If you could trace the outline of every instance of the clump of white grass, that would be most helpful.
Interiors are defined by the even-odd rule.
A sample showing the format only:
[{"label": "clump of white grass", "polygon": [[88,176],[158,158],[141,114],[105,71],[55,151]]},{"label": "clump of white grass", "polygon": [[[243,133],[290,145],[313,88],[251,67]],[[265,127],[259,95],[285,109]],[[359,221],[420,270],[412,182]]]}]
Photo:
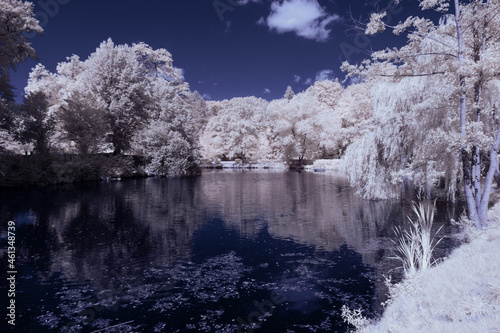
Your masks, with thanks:
[{"label": "clump of white grass", "polygon": [[[393,300],[401,295],[410,295],[414,293],[412,281],[413,275],[418,272],[431,267],[432,263],[432,253],[435,247],[441,240],[434,242],[434,237],[431,237],[431,231],[433,223],[436,200],[433,205],[425,205],[421,202],[412,204],[412,208],[418,219],[412,220],[409,216],[410,225],[410,229],[403,231],[397,227],[395,231],[398,236],[397,250],[400,253],[393,258],[400,260],[402,263],[406,278],[402,283],[395,285],[392,284],[390,278],[386,278],[386,284],[389,290],[389,299],[382,305],[387,306],[391,304]],[[360,330],[369,324],[369,320],[362,316],[361,310],[351,310],[344,305],[342,308],[342,316],[343,320],[356,328],[356,330]],[[440,227],[436,234],[440,231]]]},{"label": "clump of white grass", "polygon": [[[435,236],[431,236],[436,201],[433,205],[426,205],[422,202],[412,204],[412,208],[418,219],[412,220],[409,216],[410,225],[410,229],[403,231],[397,227],[395,231],[398,236],[397,250],[400,253],[393,258],[401,261],[406,275],[414,275],[417,271],[427,269],[434,263],[432,260],[432,253],[435,247],[441,240],[440,238],[436,243],[434,240]],[[440,227],[436,234],[440,231]]]}]

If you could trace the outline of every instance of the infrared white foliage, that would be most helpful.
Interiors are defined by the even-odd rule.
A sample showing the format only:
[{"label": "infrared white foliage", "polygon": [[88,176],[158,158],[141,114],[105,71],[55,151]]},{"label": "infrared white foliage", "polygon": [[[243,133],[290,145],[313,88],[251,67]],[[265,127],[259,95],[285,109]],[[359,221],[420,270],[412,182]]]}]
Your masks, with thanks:
[{"label": "infrared white foliage", "polygon": [[[500,40],[500,17],[495,14],[500,5],[497,0],[463,2],[459,1],[428,0],[420,2],[422,9],[432,9],[444,14],[438,23],[423,17],[409,17],[392,28],[383,23],[385,12],[373,13],[366,32],[373,33],[390,27],[397,35],[407,33],[408,42],[402,48],[390,48],[372,53],[371,59],[363,61],[358,67],[344,63],[342,69],[348,71],[348,78],[376,82],[373,92],[373,116],[376,124],[375,135],[379,164],[388,176],[377,179],[393,183],[403,182],[409,178],[429,195],[431,185],[443,179],[449,198],[454,200],[458,188],[457,178],[462,178],[471,218],[477,226],[483,226],[486,222],[487,207],[492,188],[493,175],[498,174],[497,152],[500,146],[500,130],[497,112],[498,96],[495,92],[497,88]],[[366,192],[365,197],[378,198],[377,192]],[[352,178],[353,183],[362,185],[360,179]],[[366,149],[366,153],[371,152],[373,159],[375,151]]]},{"label": "infrared white foliage", "polygon": [[268,102],[262,99],[254,97],[248,97],[246,98],[235,98],[218,102],[209,102],[208,106],[214,110],[215,115],[210,118],[202,134],[200,141],[202,149],[202,153],[205,158],[212,159],[224,156],[228,158],[239,157],[246,159],[264,159],[272,157],[270,151],[269,144],[267,138],[267,124],[268,120],[266,110]]},{"label": "infrared white foliage", "polygon": [[0,58],[0,76],[8,76],[9,69],[15,69],[18,64],[30,58],[36,59],[36,53],[28,39],[23,34],[28,33],[35,32],[39,34],[43,34],[43,29],[39,24],[35,17],[33,10],[34,4],[28,1],[14,0],[0,0],[0,43],[1,47]]},{"label": "infrared white foliage", "polygon": [[[204,102],[200,101],[199,94],[192,93],[182,77],[178,69],[174,67],[171,54],[166,49],[154,49],[144,43],[119,45],[109,39],[103,42],[84,62],[75,54],[57,65],[57,73],[51,73],[40,63],[32,71],[25,91],[29,93],[44,91],[48,97],[51,113],[59,119],[59,136],[53,138],[56,147],[64,151],[72,150],[73,144],[67,139],[76,135],[65,133],[64,119],[74,119],[68,116],[68,112],[76,112],[74,100],[86,101],[79,108],[95,110],[96,117],[87,118],[90,127],[97,118],[104,121],[106,130],[102,137],[95,137],[96,141],[107,141],[109,146],[98,145],[100,150],[113,149],[115,153],[129,152],[143,154],[152,158],[152,163],[148,166],[152,171],[162,174],[184,173],[198,162],[198,148],[197,137],[202,127],[206,109]],[[73,106],[72,111],[67,108]]]},{"label": "infrared white foliage", "polygon": [[286,92],[284,98],[268,102],[254,97],[238,98],[216,102],[208,102],[210,117],[200,139],[203,157],[210,159],[225,157],[230,158],[239,157],[252,160],[261,159],[293,159],[316,158],[326,155],[333,156],[339,156],[348,136],[352,136],[354,124],[359,123],[351,113],[364,113],[356,108],[349,109],[347,100],[341,105],[348,110],[340,109],[339,105],[345,89],[337,82],[325,80],[319,81],[302,93],[294,94],[290,86]]},{"label": "infrared white foliage", "polygon": [[343,305],[341,309],[341,315],[343,320],[353,326],[358,330],[361,329],[369,324],[369,321],[362,314],[362,310],[360,309],[351,310],[345,305]]}]

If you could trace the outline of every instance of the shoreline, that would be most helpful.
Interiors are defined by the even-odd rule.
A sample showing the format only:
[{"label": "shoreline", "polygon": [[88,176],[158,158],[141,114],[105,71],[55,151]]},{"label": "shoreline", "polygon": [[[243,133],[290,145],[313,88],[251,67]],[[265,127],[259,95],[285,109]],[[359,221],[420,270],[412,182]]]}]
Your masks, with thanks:
[{"label": "shoreline", "polygon": [[500,324],[500,262],[497,257],[500,252],[500,201],[489,210],[489,226],[482,230],[472,229],[466,230],[469,241],[456,248],[447,259],[428,269],[406,278],[401,282],[392,286],[392,294],[389,303],[382,316],[366,326],[357,329],[359,333],[403,332],[497,332]]},{"label": "shoreline", "polygon": [[110,154],[98,154],[86,156],[66,154],[38,155],[27,155],[5,154],[0,156],[2,160],[0,167],[0,189],[38,187],[63,184],[76,183],[80,183],[90,181],[103,181],[130,178],[140,178],[149,176],[144,167],[144,160],[136,156],[128,155],[120,155],[114,156]]}]

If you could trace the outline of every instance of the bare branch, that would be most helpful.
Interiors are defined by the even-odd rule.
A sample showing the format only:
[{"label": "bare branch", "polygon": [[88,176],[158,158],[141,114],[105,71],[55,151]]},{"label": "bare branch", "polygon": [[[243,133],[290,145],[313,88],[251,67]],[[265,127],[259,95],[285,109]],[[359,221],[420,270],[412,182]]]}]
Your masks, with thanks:
[{"label": "bare branch", "polygon": [[375,74],[375,76],[386,77],[422,77],[436,75],[441,75],[447,73],[445,72],[435,72],[431,73],[413,74]]}]

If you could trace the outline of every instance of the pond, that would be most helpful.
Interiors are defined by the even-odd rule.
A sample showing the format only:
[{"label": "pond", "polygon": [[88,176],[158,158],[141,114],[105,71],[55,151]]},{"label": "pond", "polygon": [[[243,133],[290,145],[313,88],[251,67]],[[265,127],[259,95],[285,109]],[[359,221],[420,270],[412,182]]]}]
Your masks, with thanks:
[{"label": "pond", "polygon": [[[382,313],[387,291],[383,276],[401,277],[398,261],[390,258],[394,255],[394,227],[407,225],[407,215],[412,216],[410,204],[397,201],[370,201],[357,199],[344,178],[325,173],[266,171],[207,171],[200,177],[166,179],[152,178],[58,186],[40,189],[0,190],[1,251],[2,281],[7,280],[7,221],[16,221],[16,331],[21,332],[346,332],[350,327],[341,319],[341,307],[359,308],[371,318]],[[435,225],[445,225],[439,235],[445,237],[436,250],[439,257],[446,256],[458,243],[451,235],[455,230],[447,222],[463,213],[462,207],[438,201]],[[3,283],[0,290],[3,310],[7,307],[7,285]]]}]

